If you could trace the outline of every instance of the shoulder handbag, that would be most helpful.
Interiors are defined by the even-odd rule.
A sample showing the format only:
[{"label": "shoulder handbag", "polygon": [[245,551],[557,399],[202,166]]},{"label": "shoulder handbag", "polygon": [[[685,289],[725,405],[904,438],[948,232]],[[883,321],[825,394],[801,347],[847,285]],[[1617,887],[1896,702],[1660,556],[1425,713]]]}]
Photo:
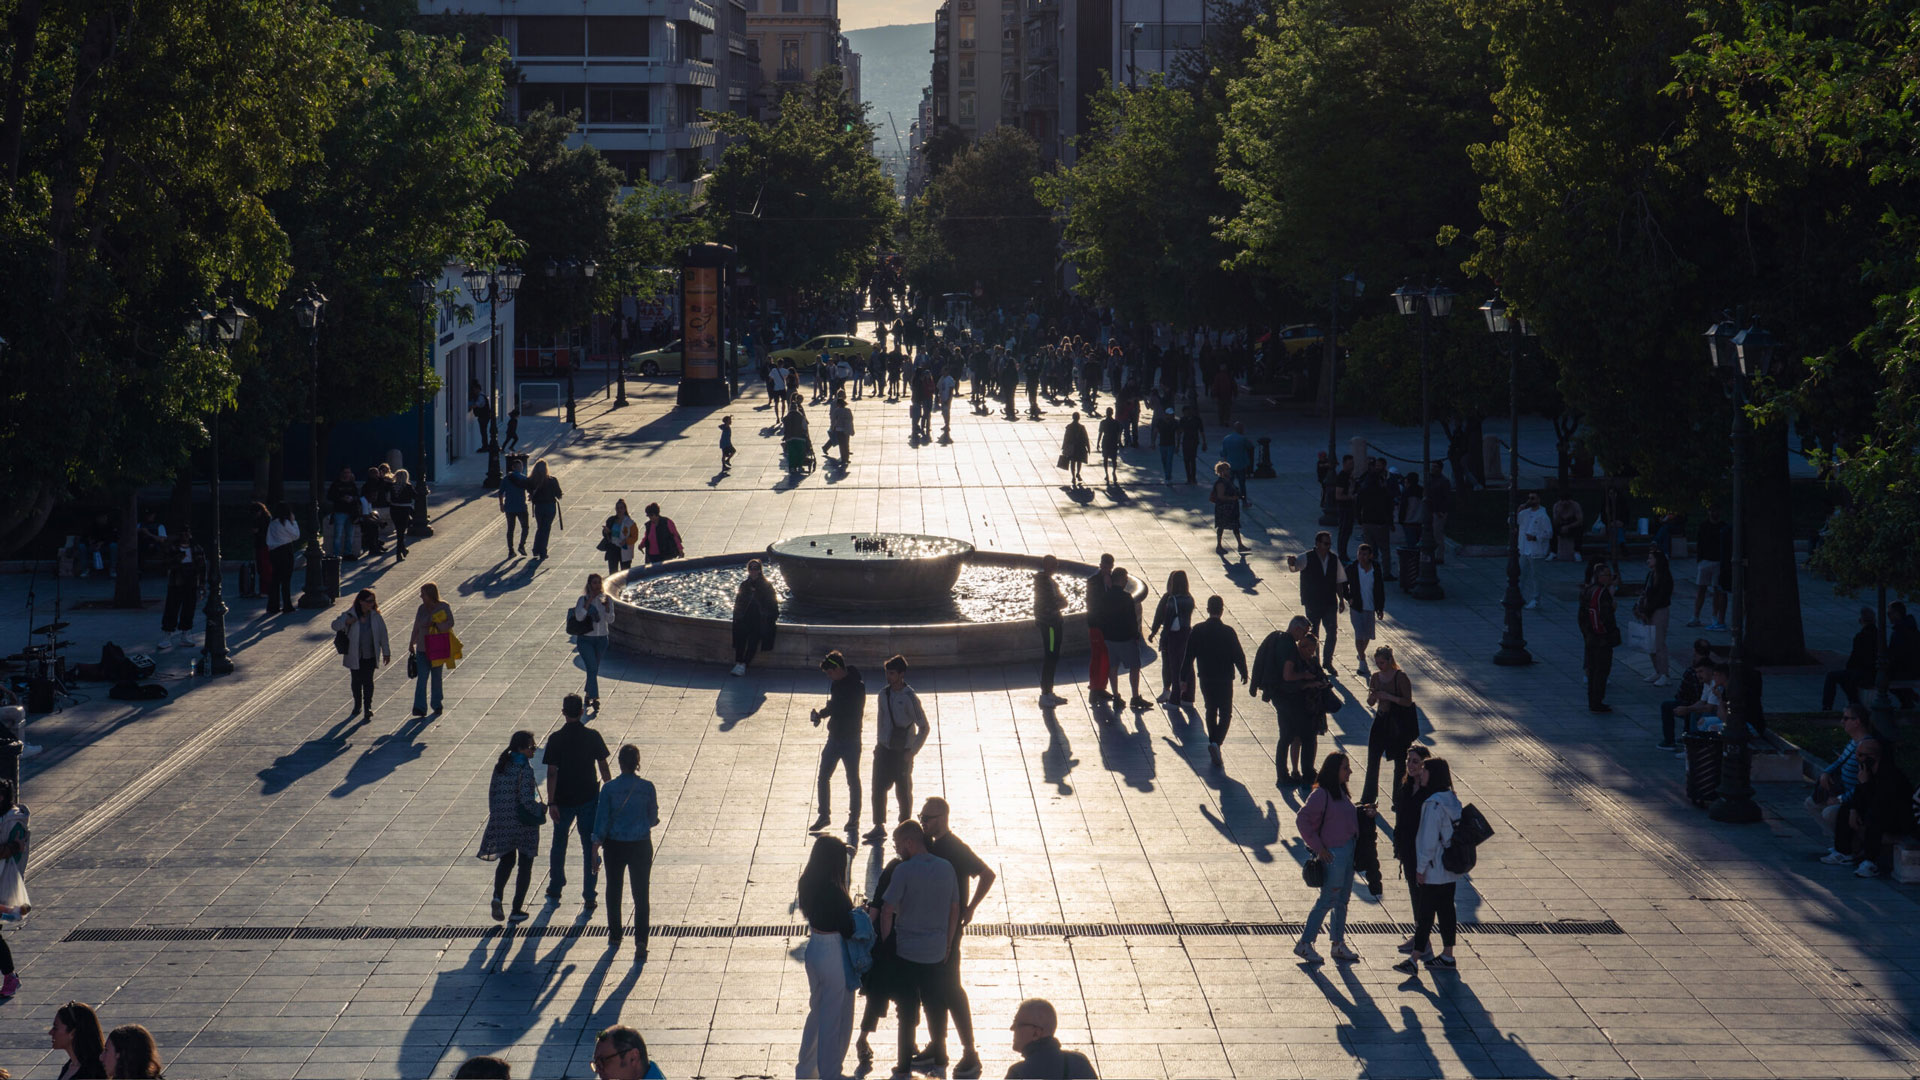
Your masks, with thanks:
[{"label": "shoulder handbag", "polygon": [[1345,705],[1345,700],[1337,690],[1330,686],[1321,689],[1319,703],[1321,711],[1326,714],[1336,713]]},{"label": "shoulder handbag", "polygon": [[575,608],[569,608],[566,615],[566,634],[573,636],[582,636],[591,634],[598,619],[598,612],[590,601],[585,609],[587,613],[585,619],[577,617],[574,613]]},{"label": "shoulder handbag", "polygon": [[1303,879],[1304,883],[1309,889],[1318,890],[1324,887],[1327,877],[1326,865],[1310,852],[1308,859],[1302,868]]},{"label": "shoulder handbag", "polygon": [[517,819],[521,825],[537,827],[544,823],[547,816],[547,807],[536,799],[531,807],[520,801],[516,791],[515,811]]},{"label": "shoulder handbag", "polygon": [[337,630],[334,636],[333,643],[337,653],[343,656],[348,653],[350,646],[350,637],[347,630]]}]

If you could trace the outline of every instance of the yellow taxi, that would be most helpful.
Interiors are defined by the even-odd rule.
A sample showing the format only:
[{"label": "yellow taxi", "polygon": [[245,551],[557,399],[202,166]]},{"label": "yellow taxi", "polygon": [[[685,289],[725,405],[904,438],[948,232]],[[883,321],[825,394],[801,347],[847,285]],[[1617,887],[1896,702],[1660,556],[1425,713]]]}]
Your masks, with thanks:
[{"label": "yellow taxi", "polygon": [[801,346],[773,351],[768,358],[772,364],[780,364],[790,359],[799,370],[807,370],[817,363],[820,355],[824,351],[832,354],[835,358],[862,359],[870,355],[875,345],[874,341],[846,335],[823,335],[812,338]]}]

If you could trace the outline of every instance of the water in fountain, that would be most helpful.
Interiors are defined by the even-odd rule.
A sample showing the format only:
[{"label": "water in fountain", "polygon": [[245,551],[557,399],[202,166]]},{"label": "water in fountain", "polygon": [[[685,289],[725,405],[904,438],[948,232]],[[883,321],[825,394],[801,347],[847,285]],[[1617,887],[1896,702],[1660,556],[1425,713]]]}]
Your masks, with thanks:
[{"label": "water in fountain", "polygon": [[[998,622],[1032,618],[1032,570],[1028,568],[965,563],[947,600],[902,604],[885,612],[885,622],[903,625]],[[623,591],[621,598],[641,608],[673,614],[724,620],[731,619],[734,596],[746,573],[744,562],[731,565],[660,572],[637,578]],[[764,571],[781,601],[781,623],[861,624],[873,621],[874,613],[851,611],[842,606],[794,598],[777,566],[768,566]],[[1085,583],[1078,575],[1057,574],[1069,614],[1084,611]]]}]

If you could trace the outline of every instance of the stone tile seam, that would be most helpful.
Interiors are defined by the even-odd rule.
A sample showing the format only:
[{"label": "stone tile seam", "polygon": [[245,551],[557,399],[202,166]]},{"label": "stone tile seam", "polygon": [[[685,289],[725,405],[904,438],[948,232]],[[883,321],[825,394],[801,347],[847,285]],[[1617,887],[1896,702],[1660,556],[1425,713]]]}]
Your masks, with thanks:
[{"label": "stone tile seam", "polygon": [[[1560,785],[1636,849],[1659,862],[1700,896],[1738,898],[1738,892],[1645,824],[1643,820],[1526,729],[1509,718],[1423,646],[1416,646],[1434,680],[1450,686],[1462,704],[1511,743],[1516,754]],[[1720,909],[1757,947],[1765,949],[1791,971],[1806,990],[1844,1013],[1851,1013],[1859,1025],[1875,1032],[1909,1061],[1920,1061],[1920,1043],[1884,1001],[1823,960],[1773,917],[1747,902],[1733,902]]]}]

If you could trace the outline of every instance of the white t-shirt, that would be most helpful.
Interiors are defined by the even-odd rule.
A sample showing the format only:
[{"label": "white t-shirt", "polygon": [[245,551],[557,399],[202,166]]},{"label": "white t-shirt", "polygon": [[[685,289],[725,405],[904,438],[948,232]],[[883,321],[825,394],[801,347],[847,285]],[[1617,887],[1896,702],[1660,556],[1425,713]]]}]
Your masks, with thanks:
[{"label": "white t-shirt", "polygon": [[1536,558],[1547,556],[1553,532],[1549,515],[1544,508],[1523,507],[1518,511],[1519,551],[1523,557]]},{"label": "white t-shirt", "polygon": [[943,406],[950,402],[951,398],[957,387],[957,381],[952,374],[944,374],[937,384],[936,389],[938,403]]},{"label": "white t-shirt", "polygon": [[1356,590],[1357,596],[1354,604],[1355,610],[1374,612],[1373,588],[1375,576],[1379,568],[1377,564],[1372,568],[1360,567],[1357,562],[1354,567],[1356,578]]}]

